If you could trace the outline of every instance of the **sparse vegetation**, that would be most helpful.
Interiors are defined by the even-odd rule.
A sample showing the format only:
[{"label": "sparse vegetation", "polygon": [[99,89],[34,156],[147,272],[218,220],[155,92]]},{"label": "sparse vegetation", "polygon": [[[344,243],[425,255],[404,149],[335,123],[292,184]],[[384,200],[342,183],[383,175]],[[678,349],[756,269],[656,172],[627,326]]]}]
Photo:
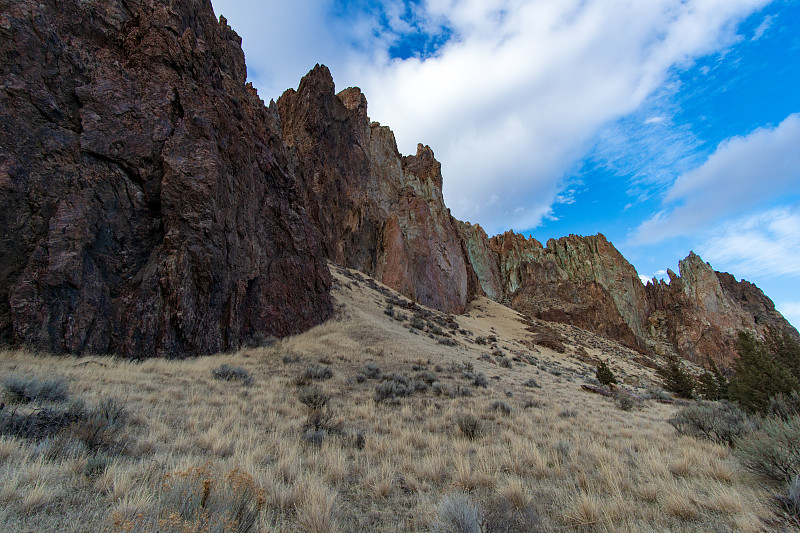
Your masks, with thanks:
[{"label": "sparse vegetation", "polygon": [[490,410],[493,411],[498,412],[506,416],[510,416],[512,412],[512,408],[505,402],[499,400],[495,400],[490,405]]},{"label": "sparse vegetation", "polygon": [[698,401],[681,408],[669,422],[679,433],[699,438],[706,439],[719,444],[733,445],[739,439],[752,429],[752,423],[744,412],[734,404],[726,401],[713,402],[705,401]]},{"label": "sparse vegetation", "polygon": [[473,502],[471,498],[466,494],[457,493],[445,496],[440,503],[437,510],[437,518],[432,531],[435,533],[482,533],[483,513],[479,506]]},{"label": "sparse vegetation", "polygon": [[235,367],[228,364],[223,364],[212,370],[212,374],[215,379],[227,381],[238,381],[246,385],[252,384],[253,379],[249,372],[241,366]]},{"label": "sparse vegetation", "polygon": [[786,421],[779,419],[772,418],[764,420],[756,431],[747,434],[737,441],[736,453],[744,467],[758,474],[774,480],[789,483],[800,473],[800,418],[794,417]]},{"label": "sparse vegetation", "polygon": [[[417,391],[417,384],[413,379],[401,374],[395,373],[385,377],[383,381],[375,388],[374,399],[377,403],[383,402],[390,399],[406,397]],[[424,384],[425,382],[418,382]]]},{"label": "sparse vegetation", "polygon": [[485,505],[483,531],[487,533],[538,533],[544,531],[540,526],[540,519],[537,512],[525,494],[517,487],[512,487],[510,491],[506,489],[507,493],[493,498]]},{"label": "sparse vegetation", "polygon": [[768,415],[782,420],[787,421],[794,417],[800,417],[800,393],[797,391],[793,391],[787,395],[782,393],[778,393],[770,399],[770,404],[768,410]]},{"label": "sparse vegetation", "polygon": [[525,387],[536,388],[542,388],[534,378],[530,378],[524,382]]},{"label": "sparse vegetation", "polygon": [[[65,401],[6,402],[0,417],[39,417],[41,413],[86,417],[93,412],[116,432],[91,447],[61,417],[58,430],[33,438],[6,433],[0,437],[0,531],[212,531],[215,524],[228,531],[321,532],[368,531],[372,532],[427,531],[441,525],[439,509],[445,495],[467,494],[479,512],[480,532],[683,531],[703,530],[761,532],[766,524],[780,530],[776,501],[787,518],[793,485],[759,478],[749,471],[737,471],[739,442],[733,453],[712,441],[687,439],[666,423],[680,407],[645,400],[641,408],[622,413],[607,397],[582,392],[573,377],[593,378],[598,348],[582,340],[590,356],[581,360],[534,347],[524,324],[495,303],[481,303],[480,317],[457,318],[466,334],[449,332],[461,345],[453,350],[424,335],[411,335],[405,325],[382,314],[384,299],[371,295],[368,280],[348,290],[334,268],[338,316],[306,333],[269,346],[191,360],[149,360],[134,362],[109,357],[101,364],[84,364],[88,359],[41,356],[13,350],[0,353],[0,376],[64,379],[71,393]],[[648,385],[654,374],[633,362],[638,355],[621,350],[613,353],[614,369],[631,387]],[[502,372],[495,357],[479,359],[488,350],[469,340],[490,333],[501,341],[503,352],[530,362]],[[245,387],[214,378],[212,371],[222,363],[247,369],[257,385]],[[388,380],[405,386],[408,394],[373,402],[375,387]],[[429,313],[423,320],[441,326],[449,318],[402,301],[394,312]],[[115,398],[125,413],[118,417],[112,403],[98,411],[103,398]],[[775,414],[792,412],[789,395],[775,406]],[[331,372],[327,379],[312,379],[328,372],[306,371],[310,362]],[[512,409],[510,418],[490,406],[499,401]],[[476,385],[483,374],[488,387]]]},{"label": "sparse vegetation", "polygon": [[309,384],[314,381],[324,381],[333,377],[333,372],[329,366],[311,363],[306,368],[295,380],[295,384],[298,386],[304,386]]},{"label": "sparse vegetation", "polygon": [[113,527],[118,531],[131,531],[177,533],[189,531],[227,532],[248,533],[256,530],[260,512],[265,500],[263,493],[252,476],[236,468],[223,476],[211,471],[208,466],[200,466],[166,475],[164,481],[164,490],[160,491],[158,505],[147,513],[138,512],[124,508],[112,514]]},{"label": "sparse vegetation", "polygon": [[471,414],[459,414],[455,420],[456,424],[463,436],[470,440],[474,440],[480,436],[482,432],[480,419]]},{"label": "sparse vegetation", "polygon": [[330,396],[317,387],[308,387],[300,390],[298,394],[298,400],[304,405],[313,410],[319,410],[325,407],[330,400]]},{"label": "sparse vegetation", "polygon": [[624,390],[620,389],[616,389],[613,393],[613,396],[615,404],[618,408],[624,411],[628,411],[641,406],[641,400]]},{"label": "sparse vegetation", "polygon": [[62,402],[68,400],[68,385],[63,378],[47,379],[33,377],[9,376],[3,380],[3,385],[11,402],[23,403],[27,403],[35,401],[44,402]]}]

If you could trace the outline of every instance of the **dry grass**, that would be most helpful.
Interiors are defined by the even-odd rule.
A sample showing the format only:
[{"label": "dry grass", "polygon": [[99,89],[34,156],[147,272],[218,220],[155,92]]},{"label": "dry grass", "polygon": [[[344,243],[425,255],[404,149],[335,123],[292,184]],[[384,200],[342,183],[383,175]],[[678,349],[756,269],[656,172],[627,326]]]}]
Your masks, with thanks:
[{"label": "dry grass", "polygon": [[[541,519],[541,531],[774,531],[770,495],[720,446],[679,436],[667,422],[674,408],[648,401],[635,411],[621,412],[610,399],[581,392],[580,383],[595,370],[573,351],[560,355],[542,347],[530,348],[530,335],[517,313],[488,300],[480,299],[467,315],[453,317],[470,335],[449,333],[459,346],[440,345],[440,335],[426,331],[410,332],[408,323],[383,314],[386,296],[335,269],[338,317],[308,332],[267,347],[213,357],[179,361],[149,360],[139,363],[111,358],[62,358],[17,351],[0,352],[0,373],[66,379],[71,394],[93,405],[105,397],[121,401],[129,414],[125,429],[125,448],[96,455],[88,453],[46,453],[56,446],[0,436],[0,531],[153,531],[192,527],[237,507],[233,501],[212,500],[217,490],[250,498],[247,504],[257,515],[250,531],[310,532],[361,531],[429,531],[443,496],[466,491],[479,506],[501,496],[517,510],[532,506]],[[411,378],[426,369],[449,391],[468,390],[471,396],[438,394],[431,389],[378,404],[372,400],[377,379],[356,380],[367,362]],[[326,408],[331,415],[318,435],[308,436],[309,407],[299,402],[294,378],[312,363],[329,365],[333,378],[316,384],[331,397]],[[635,355],[619,347],[610,353],[586,345],[589,355],[608,357],[619,377],[631,386],[648,386],[650,371],[634,364]],[[179,478],[190,483],[195,499],[195,514],[182,517],[173,482]],[[252,384],[214,379],[212,371],[223,364],[244,368],[253,378]],[[509,368],[488,354],[494,348],[473,342],[477,336],[492,337],[508,359],[518,357]],[[467,413],[479,419],[482,431],[472,439],[465,438],[456,421]],[[465,362],[488,378],[488,388],[476,387],[464,375]],[[509,415],[488,409],[498,399],[513,408]],[[396,304],[395,315],[413,313]],[[541,389],[523,385],[533,377]]]}]

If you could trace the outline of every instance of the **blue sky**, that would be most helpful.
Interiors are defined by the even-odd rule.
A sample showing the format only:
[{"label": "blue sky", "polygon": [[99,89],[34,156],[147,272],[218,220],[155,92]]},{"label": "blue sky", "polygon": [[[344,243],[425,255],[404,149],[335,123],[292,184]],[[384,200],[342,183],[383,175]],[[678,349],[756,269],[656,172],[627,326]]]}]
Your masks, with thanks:
[{"label": "blue sky", "polygon": [[301,0],[290,2],[247,0],[212,0],[217,14],[223,14],[242,37],[250,78],[265,101],[280,96],[318,62],[330,66],[338,89],[359,85],[368,97],[370,118],[393,128],[401,153],[414,153],[417,141],[430,145],[443,165],[445,201],[457,218],[481,224],[490,235],[510,228],[543,240],[568,234],[604,233],[634,265],[642,277],[660,277],[693,250],[716,268],[758,284],[794,325],[800,325],[800,2],[784,0],[429,0],[367,1]]}]

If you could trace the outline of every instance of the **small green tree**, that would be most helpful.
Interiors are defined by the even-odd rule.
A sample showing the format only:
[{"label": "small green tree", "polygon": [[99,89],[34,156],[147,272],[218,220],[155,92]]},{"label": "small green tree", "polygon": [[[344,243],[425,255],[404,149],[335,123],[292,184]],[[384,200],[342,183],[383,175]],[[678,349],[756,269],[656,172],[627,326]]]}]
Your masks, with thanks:
[{"label": "small green tree", "polygon": [[617,380],[613,372],[609,366],[607,361],[601,361],[597,367],[596,372],[596,377],[601,384],[608,386],[613,383],[613,384],[617,384]]},{"label": "small green tree", "polygon": [[713,360],[709,360],[709,368],[705,370],[703,374],[698,378],[697,389],[697,393],[706,399],[714,401],[728,399],[728,381],[719,369]]},{"label": "small green tree", "polygon": [[696,381],[693,375],[688,371],[677,357],[673,355],[669,355],[665,365],[656,369],[656,371],[663,381],[664,387],[680,397],[690,399],[694,397],[694,390],[696,385]]},{"label": "small green tree", "polygon": [[769,332],[764,341],[757,340],[751,333],[740,332],[737,344],[739,355],[733,366],[734,374],[730,380],[729,397],[751,412],[766,413],[770,405],[770,398],[779,394],[791,395],[792,391],[800,390],[797,371],[800,366],[800,346],[786,336]]}]

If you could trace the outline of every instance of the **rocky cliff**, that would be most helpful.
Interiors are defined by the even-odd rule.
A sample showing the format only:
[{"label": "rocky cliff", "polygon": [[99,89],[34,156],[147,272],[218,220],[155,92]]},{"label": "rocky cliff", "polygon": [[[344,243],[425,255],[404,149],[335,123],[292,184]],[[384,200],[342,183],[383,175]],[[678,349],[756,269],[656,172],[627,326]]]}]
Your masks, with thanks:
[{"label": "rocky cliff", "polygon": [[546,248],[538,241],[510,231],[489,239],[480,227],[463,223],[461,231],[484,293],[491,298],[504,303],[526,314],[547,320],[571,324],[619,341],[631,347],[642,345],[642,334],[648,307],[643,287],[634,269],[602,235],[588,237],[570,236],[548,242]]},{"label": "rocky cliff", "polygon": [[338,264],[363,271],[411,298],[442,311],[461,313],[479,288],[453,218],[443,201],[441,166],[428,146],[419,145],[415,156],[400,156],[391,130],[371,121],[367,114],[367,100],[358,88],[349,88],[336,94],[332,77],[328,69],[318,65],[301,82],[297,90],[288,90],[278,101],[284,143],[295,153],[294,166],[299,188],[312,221],[321,234],[327,257]]},{"label": "rocky cliff", "polygon": [[722,365],[729,365],[736,356],[735,342],[739,331],[748,331],[761,338],[768,328],[787,334],[799,342],[800,336],[775,308],[773,302],[756,286],[744,280],[737,282],[732,275],[715,271],[696,254],[691,253],[688,257],[679,263],[679,276],[668,270],[669,283],[655,280],[647,284],[646,291],[651,310],[648,319],[648,337],[656,342],[665,342],[682,357],[704,365],[709,358]]},{"label": "rocky cliff", "polygon": [[245,85],[246,71],[240,40],[223,19],[216,20],[209,0],[66,1],[0,0],[0,234],[4,240],[0,261],[0,331],[4,339],[52,352],[93,353],[115,352],[134,357],[189,355],[229,350],[262,337],[297,332],[323,320],[331,311],[329,271],[289,167],[289,158],[281,140],[277,111],[265,107],[252,88]]},{"label": "rocky cliff", "polygon": [[739,331],[748,331],[760,337],[769,329],[783,332],[800,341],[800,335],[775,309],[773,302],[754,285],[745,281],[737,281],[730,274],[717,272],[693,253],[680,263],[680,277],[669,271],[670,283],[653,281],[643,286],[634,268],[602,234],[586,237],[572,235],[548,242],[546,247],[536,240],[511,232],[488,238],[480,226],[461,222],[459,229],[483,292],[489,297],[537,318],[574,325],[639,349],[675,354],[701,364],[711,359],[721,366],[728,366],[736,356],[735,342]]},{"label": "rocky cliff", "polygon": [[572,324],[640,349],[663,349],[700,362],[709,356],[725,364],[733,357],[733,340],[741,328],[761,335],[768,326],[797,335],[756,286],[715,271],[693,254],[680,264],[681,276],[643,287],[634,269],[604,236],[570,236],[542,243],[511,232],[489,238],[480,226],[455,221],[443,202],[441,167],[430,148],[420,144],[415,155],[401,156],[391,130],[368,119],[367,100],[357,87],[337,92],[327,67],[317,66],[294,88],[267,107],[248,83],[240,40],[223,18],[215,19],[209,0],[64,1],[0,0],[0,233],[0,339],[58,353],[114,352],[133,357],[194,355],[232,349],[274,335],[295,333],[325,319],[331,313],[330,278],[324,259],[365,272],[419,302],[446,312],[460,313],[480,293],[538,318]]}]

